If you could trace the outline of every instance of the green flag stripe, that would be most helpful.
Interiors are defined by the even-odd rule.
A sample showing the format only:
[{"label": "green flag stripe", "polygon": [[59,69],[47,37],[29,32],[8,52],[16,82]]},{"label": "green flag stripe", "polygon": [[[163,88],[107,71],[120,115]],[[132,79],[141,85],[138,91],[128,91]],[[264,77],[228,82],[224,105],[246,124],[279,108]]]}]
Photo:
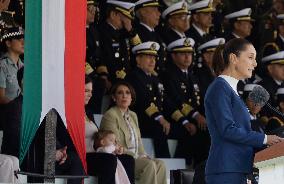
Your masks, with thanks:
[{"label": "green flag stripe", "polygon": [[21,163],[39,126],[40,122],[40,118],[42,106],[42,42],[42,0],[26,0],[26,7],[25,20],[26,24],[25,37],[25,55],[24,62],[25,66],[24,79],[24,95],[22,117],[21,132],[20,155],[20,161]]}]

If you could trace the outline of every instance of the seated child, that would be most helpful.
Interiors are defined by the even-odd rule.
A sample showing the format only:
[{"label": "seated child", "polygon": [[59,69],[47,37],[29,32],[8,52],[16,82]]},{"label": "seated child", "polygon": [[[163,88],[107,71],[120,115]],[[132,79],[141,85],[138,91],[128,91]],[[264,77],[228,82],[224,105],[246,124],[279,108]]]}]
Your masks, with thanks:
[{"label": "seated child", "polygon": [[[98,152],[100,152],[112,154],[122,154],[123,152],[123,148],[118,146],[117,147],[115,134],[111,131],[107,130],[100,130],[94,134],[94,149]],[[121,162],[117,158],[117,166],[115,176],[115,180],[116,184],[130,184],[127,174]]]}]

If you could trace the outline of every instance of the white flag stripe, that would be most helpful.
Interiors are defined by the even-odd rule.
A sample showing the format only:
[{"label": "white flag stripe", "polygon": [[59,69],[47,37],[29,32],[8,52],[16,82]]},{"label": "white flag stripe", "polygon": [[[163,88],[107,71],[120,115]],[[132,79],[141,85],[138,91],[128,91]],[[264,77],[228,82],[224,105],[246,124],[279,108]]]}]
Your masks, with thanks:
[{"label": "white flag stripe", "polygon": [[64,88],[64,61],[65,39],[65,0],[43,0],[42,3],[42,107],[41,122],[50,109],[55,108],[60,115],[65,125],[66,125],[65,109]]}]

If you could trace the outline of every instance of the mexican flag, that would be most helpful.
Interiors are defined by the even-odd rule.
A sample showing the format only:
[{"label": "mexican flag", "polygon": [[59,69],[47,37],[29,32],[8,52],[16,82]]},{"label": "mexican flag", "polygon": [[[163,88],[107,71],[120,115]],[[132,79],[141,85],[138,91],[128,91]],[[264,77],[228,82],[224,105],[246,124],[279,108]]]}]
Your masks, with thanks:
[{"label": "mexican flag", "polygon": [[26,22],[25,37],[25,56],[24,93],[21,132],[20,161],[22,161],[31,143],[40,124],[48,112],[53,108],[58,112],[66,127],[70,135],[85,168],[86,169],[85,157],[86,153],[85,148],[85,134],[84,111],[84,73],[86,38],[85,34],[86,28],[86,0],[26,0],[26,10],[25,18]]}]

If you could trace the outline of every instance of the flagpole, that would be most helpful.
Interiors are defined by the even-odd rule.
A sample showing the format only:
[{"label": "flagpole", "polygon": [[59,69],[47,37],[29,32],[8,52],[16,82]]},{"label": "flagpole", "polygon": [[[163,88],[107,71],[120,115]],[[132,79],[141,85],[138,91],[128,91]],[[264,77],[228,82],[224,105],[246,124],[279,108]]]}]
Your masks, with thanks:
[{"label": "flagpole", "polygon": [[45,132],[45,147],[44,166],[44,175],[48,176],[50,176],[44,179],[44,183],[55,183],[55,177],[54,179],[55,174],[55,170],[56,152],[56,129],[57,115],[54,109],[51,109],[47,115],[46,117]]}]

